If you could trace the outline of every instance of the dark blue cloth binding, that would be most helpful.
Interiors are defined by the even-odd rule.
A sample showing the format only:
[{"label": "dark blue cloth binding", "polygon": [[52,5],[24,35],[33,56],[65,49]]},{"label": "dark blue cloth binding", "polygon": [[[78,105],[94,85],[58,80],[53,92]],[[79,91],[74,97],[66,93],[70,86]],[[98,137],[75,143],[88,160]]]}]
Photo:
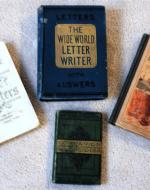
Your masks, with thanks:
[{"label": "dark blue cloth binding", "polygon": [[[107,76],[107,63],[106,40],[106,32],[105,9],[103,6],[41,6],[38,10],[38,79],[37,88],[38,98],[43,101],[74,100],[91,100],[102,99],[106,98],[108,93]],[[79,44],[72,44],[75,46],[74,53],[80,53],[77,55],[70,55],[73,51],[71,45],[66,42],[64,48],[62,43],[60,43],[60,47],[56,42],[61,34],[61,30],[58,29],[65,24],[67,29],[70,26],[83,26],[84,30],[83,37],[86,42],[82,44],[80,43],[81,47],[80,51],[76,49]],[[70,62],[61,62],[63,58],[67,60],[71,59],[76,62],[79,55],[81,60],[80,64],[84,67],[75,67],[71,68],[65,65],[65,64],[70,64]],[[95,36],[90,36],[90,26],[93,34],[95,31]],[[92,42],[95,38],[95,44],[91,46]],[[64,35],[72,35],[74,39],[73,34],[66,34]],[[86,63],[90,67],[84,66]],[[88,26],[86,30],[84,26]],[[74,31],[78,28],[74,27]],[[65,31],[63,31],[62,34],[63,36]],[[61,67],[64,63],[64,68]],[[89,30],[89,37],[87,34]]]}]

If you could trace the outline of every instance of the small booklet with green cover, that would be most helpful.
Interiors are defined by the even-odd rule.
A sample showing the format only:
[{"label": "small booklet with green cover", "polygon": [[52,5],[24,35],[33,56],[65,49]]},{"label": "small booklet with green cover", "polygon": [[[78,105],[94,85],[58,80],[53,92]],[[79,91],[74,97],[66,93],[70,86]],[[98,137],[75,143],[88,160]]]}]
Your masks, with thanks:
[{"label": "small booklet with green cover", "polygon": [[92,112],[70,111],[58,111],[56,115],[56,121],[54,153],[53,170],[53,174],[52,179],[54,183],[71,184],[100,184],[101,180],[100,181],[101,175],[101,165],[102,129],[102,113]]}]

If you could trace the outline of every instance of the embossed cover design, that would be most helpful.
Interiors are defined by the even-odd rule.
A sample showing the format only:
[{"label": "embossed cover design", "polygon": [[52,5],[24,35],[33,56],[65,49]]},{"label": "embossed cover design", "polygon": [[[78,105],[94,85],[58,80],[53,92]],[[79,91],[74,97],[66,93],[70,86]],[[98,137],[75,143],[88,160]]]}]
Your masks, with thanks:
[{"label": "embossed cover design", "polygon": [[80,184],[100,184],[101,172],[101,153],[102,143],[101,145],[102,137],[102,116],[100,113],[92,112],[68,111],[61,111],[57,113],[56,120],[55,143],[54,153],[53,174],[53,182],[57,183]]}]

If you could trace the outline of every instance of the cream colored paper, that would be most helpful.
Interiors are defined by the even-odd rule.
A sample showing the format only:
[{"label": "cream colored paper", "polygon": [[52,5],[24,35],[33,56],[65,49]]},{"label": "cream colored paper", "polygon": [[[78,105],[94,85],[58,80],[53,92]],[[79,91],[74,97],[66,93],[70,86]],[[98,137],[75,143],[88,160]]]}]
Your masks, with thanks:
[{"label": "cream colored paper", "polygon": [[34,110],[30,101],[17,71],[8,51],[6,46],[4,42],[0,42],[0,143],[1,143],[17,136],[33,129],[39,126],[39,121]]}]

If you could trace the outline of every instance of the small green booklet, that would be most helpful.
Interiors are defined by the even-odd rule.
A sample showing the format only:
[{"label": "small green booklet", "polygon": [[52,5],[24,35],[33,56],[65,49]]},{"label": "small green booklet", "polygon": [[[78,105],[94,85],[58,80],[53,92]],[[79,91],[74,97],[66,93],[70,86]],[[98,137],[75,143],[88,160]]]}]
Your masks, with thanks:
[{"label": "small green booklet", "polygon": [[73,184],[100,184],[101,172],[101,150],[102,144],[101,146],[102,140],[102,113],[92,112],[70,111],[59,111],[56,115],[55,143],[54,152],[53,170],[53,174],[52,179],[54,183]]}]

